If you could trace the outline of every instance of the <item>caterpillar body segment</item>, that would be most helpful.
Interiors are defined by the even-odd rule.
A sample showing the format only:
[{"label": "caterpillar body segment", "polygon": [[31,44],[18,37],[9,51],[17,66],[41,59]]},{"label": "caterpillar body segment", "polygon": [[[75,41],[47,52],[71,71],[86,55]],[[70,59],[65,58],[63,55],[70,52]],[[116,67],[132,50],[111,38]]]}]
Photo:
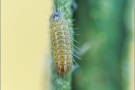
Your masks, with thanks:
[{"label": "caterpillar body segment", "polygon": [[51,33],[49,34],[51,34],[52,50],[54,66],[56,71],[61,74],[65,74],[66,73],[71,69],[73,61],[72,50],[72,39],[71,35],[72,37],[71,29],[70,31],[68,23],[67,21],[62,13],[58,12],[55,12],[51,15],[50,20],[50,27]]}]

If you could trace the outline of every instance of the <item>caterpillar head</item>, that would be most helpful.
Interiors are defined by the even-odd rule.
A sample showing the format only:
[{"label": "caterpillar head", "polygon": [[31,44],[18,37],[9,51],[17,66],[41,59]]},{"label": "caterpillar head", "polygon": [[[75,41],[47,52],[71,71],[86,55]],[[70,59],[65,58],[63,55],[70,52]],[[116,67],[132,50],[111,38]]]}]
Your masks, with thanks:
[{"label": "caterpillar head", "polygon": [[50,20],[50,22],[55,22],[59,21],[64,18],[64,15],[59,12],[55,12],[51,15]]},{"label": "caterpillar head", "polygon": [[52,14],[50,19],[54,19],[63,18],[65,17],[59,12],[55,12]]}]

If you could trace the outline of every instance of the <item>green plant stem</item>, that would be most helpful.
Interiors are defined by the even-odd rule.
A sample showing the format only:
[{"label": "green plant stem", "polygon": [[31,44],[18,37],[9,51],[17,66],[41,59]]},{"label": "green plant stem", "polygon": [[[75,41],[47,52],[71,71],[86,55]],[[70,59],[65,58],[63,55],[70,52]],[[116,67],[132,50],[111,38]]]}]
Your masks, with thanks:
[{"label": "green plant stem", "polygon": [[[71,90],[71,77],[72,71],[71,70],[66,74],[62,75],[57,73],[55,69],[54,68],[54,64],[51,65],[51,66],[53,70],[52,69],[51,75],[52,89],[53,90]],[[71,8],[72,0],[54,0],[54,5],[56,10],[58,10],[59,7],[63,9],[64,17],[65,15],[66,20],[71,20],[72,18],[72,12]],[[69,25],[69,28],[71,28],[73,27]]]}]

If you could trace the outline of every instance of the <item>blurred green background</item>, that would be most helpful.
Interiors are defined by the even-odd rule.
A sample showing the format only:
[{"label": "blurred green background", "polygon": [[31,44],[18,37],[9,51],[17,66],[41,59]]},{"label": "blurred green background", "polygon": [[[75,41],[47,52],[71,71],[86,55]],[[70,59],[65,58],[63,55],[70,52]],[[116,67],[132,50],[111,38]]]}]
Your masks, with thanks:
[{"label": "blurred green background", "polygon": [[[79,64],[79,68],[75,69],[72,75],[72,79],[67,81],[72,82],[72,90],[134,90],[134,38],[133,40],[134,35],[133,31],[134,27],[134,5],[133,0],[70,0],[69,4],[64,2],[65,9],[68,6],[72,5],[72,9],[67,12],[66,11],[66,15],[71,14],[73,15],[75,32],[81,35],[74,35],[74,37],[79,43],[74,42],[75,45],[81,49],[74,48],[76,51],[81,54],[80,56],[76,53],[82,60],[78,60],[78,58],[75,58],[75,61]],[[52,86],[50,79],[51,74],[50,61],[50,48],[49,23],[49,19],[52,13],[52,8],[54,4],[53,0],[2,0],[1,5],[1,54],[1,90],[51,90]],[[67,0],[57,0],[60,1],[69,1]]]},{"label": "blurred green background", "polygon": [[[80,56],[82,60],[78,60],[78,58],[75,58],[76,62],[78,63],[80,67],[76,69],[73,73],[72,88],[74,90],[129,90],[129,78],[130,80],[131,75],[130,75],[133,70],[131,72],[130,63],[130,48],[134,49],[132,48],[130,44],[133,39],[133,8],[133,0],[75,0],[75,3],[73,3],[73,7],[74,11],[73,15],[73,19],[75,19],[74,23],[75,32],[76,33],[81,35],[75,35],[74,37],[79,43],[74,42],[76,43],[74,44],[80,48],[80,50],[79,50],[75,48],[81,55]],[[133,88],[131,89],[130,90],[133,90]]]}]

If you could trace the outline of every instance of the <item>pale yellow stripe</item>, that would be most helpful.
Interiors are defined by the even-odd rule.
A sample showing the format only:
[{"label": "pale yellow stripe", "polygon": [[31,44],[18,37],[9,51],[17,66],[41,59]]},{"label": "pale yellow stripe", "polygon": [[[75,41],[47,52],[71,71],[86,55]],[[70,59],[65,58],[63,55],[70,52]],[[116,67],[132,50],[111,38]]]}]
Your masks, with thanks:
[{"label": "pale yellow stripe", "polygon": [[49,24],[48,21],[49,17],[51,13],[52,0],[3,0],[1,1],[2,5],[1,7],[2,12],[1,16],[2,20],[1,22],[2,26],[1,46],[2,52],[1,50],[2,55],[1,64],[1,90],[50,90],[49,75],[50,77],[49,71],[50,71],[48,66],[49,66],[49,37],[48,33],[49,29],[47,28]]},{"label": "pale yellow stripe", "polygon": [[[132,41],[130,46],[130,65],[129,66],[130,66],[130,79],[129,79],[129,90],[134,90],[134,85],[135,85],[135,83],[134,83],[134,55],[135,55],[134,53],[134,11],[132,12]],[[134,9],[133,9],[134,10]]]}]

